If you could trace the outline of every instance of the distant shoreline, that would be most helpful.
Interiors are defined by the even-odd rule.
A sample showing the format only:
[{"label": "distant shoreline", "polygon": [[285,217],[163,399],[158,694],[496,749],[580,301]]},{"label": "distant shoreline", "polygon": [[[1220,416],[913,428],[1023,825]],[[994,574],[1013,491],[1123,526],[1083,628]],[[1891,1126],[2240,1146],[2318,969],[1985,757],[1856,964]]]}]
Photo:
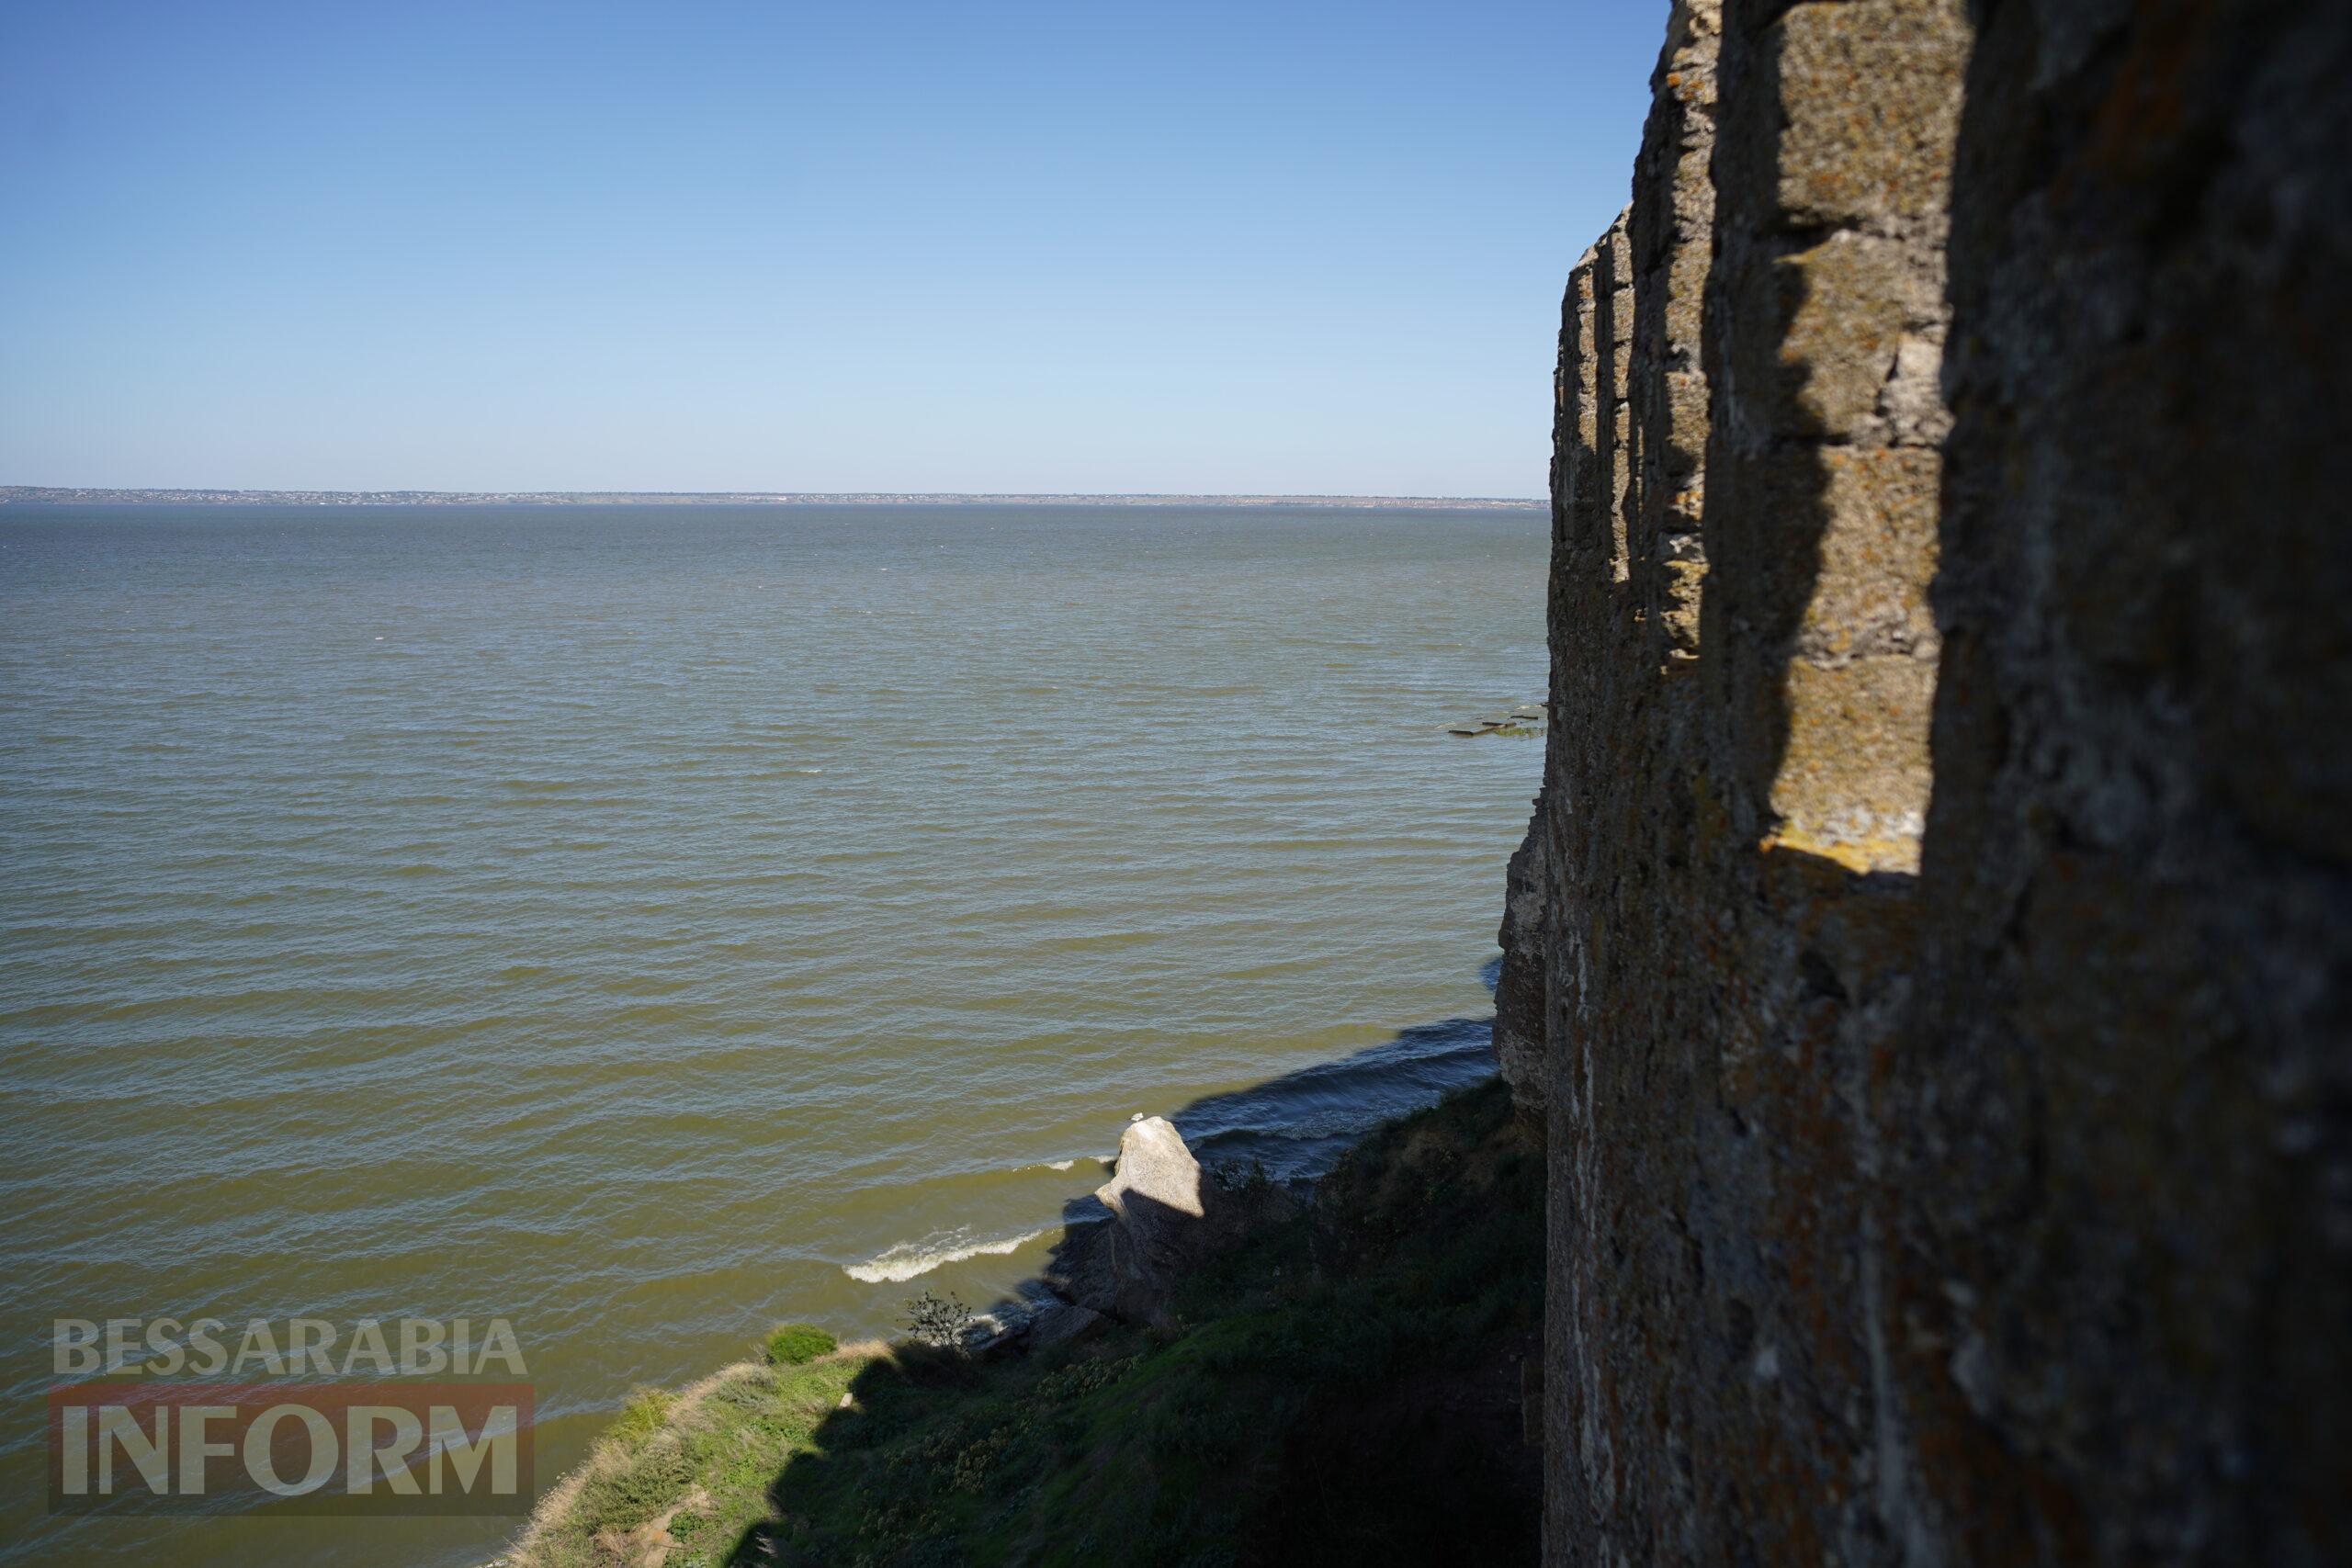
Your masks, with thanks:
[{"label": "distant shoreline", "polygon": [[1294,507],[1305,509],[1533,510],[1549,504],[1540,498],[1474,498],[1296,495],[812,492],[723,492],[315,491],[0,486],[0,504],[464,506],[652,505],[1032,505],[1238,508]]}]

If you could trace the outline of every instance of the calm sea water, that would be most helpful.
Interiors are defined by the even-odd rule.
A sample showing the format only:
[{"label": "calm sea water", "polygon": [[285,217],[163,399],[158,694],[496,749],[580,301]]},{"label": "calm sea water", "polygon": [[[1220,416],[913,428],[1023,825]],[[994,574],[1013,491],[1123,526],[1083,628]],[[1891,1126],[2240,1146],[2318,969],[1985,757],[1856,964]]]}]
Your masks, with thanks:
[{"label": "calm sea water", "polygon": [[1542,695],[1544,523],[1539,513],[959,509],[12,509],[0,513],[0,1092],[6,1095],[0,1296],[7,1354],[0,1561],[401,1564],[481,1562],[507,1521],[53,1520],[43,1516],[41,1409],[52,1316],[508,1317],[530,1362],[548,1481],[637,1382],[678,1382],[735,1358],[775,1318],[886,1330],[925,1286],[979,1301],[1035,1269],[1065,1201],[1091,1189],[1130,1114],[1180,1111],[1197,1143],[1272,1160],[1481,1072],[1502,872],[1541,773],[1538,740],[1448,738],[1442,726]]}]

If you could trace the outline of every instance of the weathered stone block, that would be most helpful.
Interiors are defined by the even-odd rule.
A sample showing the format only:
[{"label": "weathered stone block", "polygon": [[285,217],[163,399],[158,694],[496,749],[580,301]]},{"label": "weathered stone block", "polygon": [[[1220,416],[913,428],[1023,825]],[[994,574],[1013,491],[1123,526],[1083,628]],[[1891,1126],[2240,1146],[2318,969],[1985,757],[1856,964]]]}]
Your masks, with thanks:
[{"label": "weathered stone block", "polygon": [[1936,668],[1925,659],[1874,658],[1827,669],[1799,660],[1789,664],[1783,695],[1787,713],[1786,740],[1773,784],[1774,843],[1823,855],[1855,872],[1916,872],[1931,777],[1925,733],[1917,721],[1932,701]]},{"label": "weathered stone block", "polygon": [[1778,173],[1772,190],[1781,217],[1790,227],[1842,226],[1896,231],[1942,210],[1961,100],[1952,89],[1968,62],[1969,36],[1951,0],[1813,0],[1789,6],[1762,39],[1759,90],[1776,112],[1783,130],[1768,150]]},{"label": "weathered stone block", "polygon": [[1883,387],[1895,371],[1897,353],[1918,317],[1939,313],[1932,293],[1915,302],[1914,257],[1903,243],[1850,230],[1838,230],[1807,248],[1777,254],[1737,277],[1738,292],[1726,307],[1756,328],[1737,334],[1730,366],[1732,379],[1749,406],[1745,414],[1768,437],[1815,437],[1860,430],[1873,420]]},{"label": "weathered stone block", "polygon": [[[1928,594],[1939,554],[1933,527],[1941,467],[1939,455],[1929,447],[1833,446],[1811,453],[1817,472],[1811,483],[1824,514],[1814,580],[1792,651],[1798,661],[1828,668],[1857,659],[1881,657],[1932,660],[1939,645]],[[1914,737],[1925,743],[1925,705],[1886,714],[1889,725],[1906,721]]]}]

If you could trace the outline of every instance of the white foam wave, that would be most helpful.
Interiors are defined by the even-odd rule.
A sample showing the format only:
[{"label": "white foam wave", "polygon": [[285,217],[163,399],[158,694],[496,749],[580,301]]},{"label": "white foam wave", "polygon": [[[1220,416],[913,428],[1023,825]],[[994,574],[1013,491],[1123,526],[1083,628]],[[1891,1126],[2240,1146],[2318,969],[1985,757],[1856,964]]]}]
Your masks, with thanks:
[{"label": "white foam wave", "polygon": [[959,1229],[951,1233],[937,1233],[919,1242],[900,1242],[864,1263],[842,1266],[846,1275],[865,1283],[895,1283],[917,1278],[946,1264],[976,1257],[1009,1255],[1025,1244],[1046,1234],[1043,1229],[1003,1239],[974,1240],[969,1230]]}]

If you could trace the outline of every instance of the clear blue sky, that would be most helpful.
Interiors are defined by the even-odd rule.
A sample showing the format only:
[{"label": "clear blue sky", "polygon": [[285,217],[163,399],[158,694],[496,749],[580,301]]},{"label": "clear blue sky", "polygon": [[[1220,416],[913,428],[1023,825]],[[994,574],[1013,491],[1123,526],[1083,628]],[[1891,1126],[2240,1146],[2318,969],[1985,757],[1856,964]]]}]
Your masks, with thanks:
[{"label": "clear blue sky", "polygon": [[1533,495],[1544,490],[1557,301],[1567,267],[1624,199],[1665,0],[1089,3],[593,4],[0,3],[0,483],[328,488],[1236,491]]}]

